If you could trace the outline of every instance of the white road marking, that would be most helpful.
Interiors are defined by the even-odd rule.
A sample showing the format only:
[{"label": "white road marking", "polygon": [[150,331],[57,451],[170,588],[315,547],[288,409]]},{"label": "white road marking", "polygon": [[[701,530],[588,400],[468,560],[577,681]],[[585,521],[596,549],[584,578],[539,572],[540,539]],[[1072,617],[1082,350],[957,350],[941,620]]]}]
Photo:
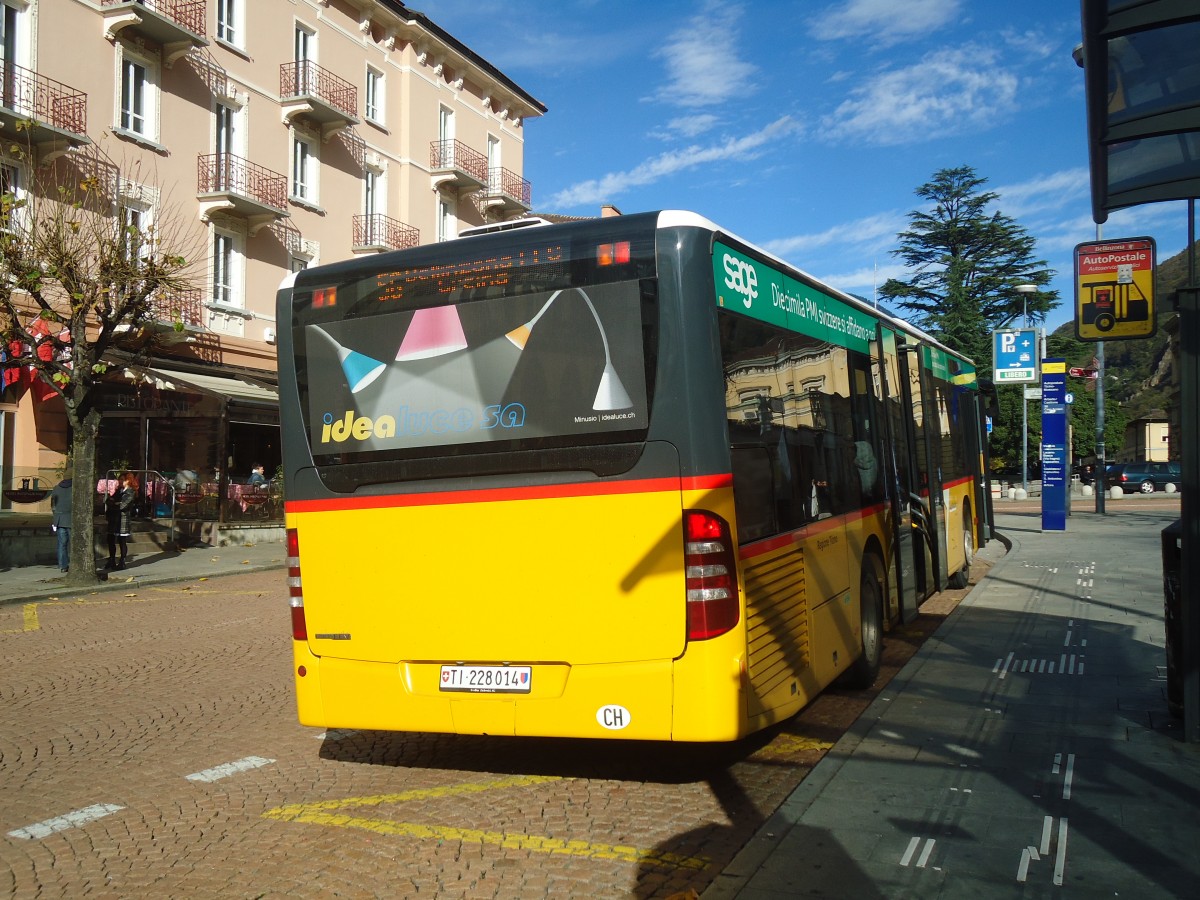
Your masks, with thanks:
[{"label": "white road marking", "polygon": [[1049,816],[1044,817],[1042,838],[1039,852],[1043,855],[1047,855],[1050,851],[1051,839],[1052,835],[1053,817]]},{"label": "white road marking", "polygon": [[1075,754],[1068,754],[1067,761],[1067,766],[1064,781],[1063,792],[1062,796],[1064,800],[1069,800],[1071,796],[1073,777],[1073,770],[1075,758]]},{"label": "white road marking", "polygon": [[82,826],[123,809],[122,806],[110,804],[96,804],[91,806],[8,832],[9,837],[24,839],[42,839],[54,833]]},{"label": "white road marking", "polygon": [[340,741],[356,734],[357,730],[347,729],[334,729],[321,732],[315,735],[317,739],[333,741]]},{"label": "white road marking", "polygon": [[[925,868],[936,844],[936,839],[928,838],[925,842],[924,847],[915,865],[920,868]],[[901,859],[900,864],[905,867],[909,866],[914,854],[921,843],[921,837],[915,836],[910,841]]]},{"label": "white road marking", "polygon": [[1066,851],[1068,831],[1068,821],[1065,817],[1060,821],[1057,853],[1053,881],[1054,885],[1059,886],[1063,885],[1065,870]]},{"label": "white road marking", "polygon": [[274,763],[275,760],[254,756],[250,756],[242,759],[185,776],[187,780],[202,782],[213,782],[232,775]]}]

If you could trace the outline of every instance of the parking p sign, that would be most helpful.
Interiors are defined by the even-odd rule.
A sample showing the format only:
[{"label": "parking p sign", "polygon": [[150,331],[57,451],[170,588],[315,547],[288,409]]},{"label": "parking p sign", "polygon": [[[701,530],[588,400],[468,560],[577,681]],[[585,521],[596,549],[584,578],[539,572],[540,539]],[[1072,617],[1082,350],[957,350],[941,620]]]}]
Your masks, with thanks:
[{"label": "parking p sign", "polygon": [[1035,384],[1040,382],[1039,349],[1039,338],[1037,328],[1005,329],[994,332],[994,383],[998,385],[1005,384]]}]

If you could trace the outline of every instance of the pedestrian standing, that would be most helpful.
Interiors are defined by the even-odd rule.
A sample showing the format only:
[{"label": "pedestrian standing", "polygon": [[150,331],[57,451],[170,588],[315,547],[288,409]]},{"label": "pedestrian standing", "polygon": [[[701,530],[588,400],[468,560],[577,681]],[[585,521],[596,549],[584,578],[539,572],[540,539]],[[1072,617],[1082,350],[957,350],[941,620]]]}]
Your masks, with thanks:
[{"label": "pedestrian standing", "polygon": [[[108,528],[107,539],[109,556],[105,568],[120,570],[125,568],[128,551],[128,540],[131,536],[131,522],[132,508],[136,500],[139,483],[135,475],[128,471],[121,474],[116,488],[106,501],[106,516]],[[120,557],[118,562],[117,555],[118,544],[120,551]]]},{"label": "pedestrian standing", "polygon": [[65,574],[69,570],[72,517],[72,488],[73,480],[69,471],[51,492],[52,528],[57,538],[57,559],[59,570]]}]

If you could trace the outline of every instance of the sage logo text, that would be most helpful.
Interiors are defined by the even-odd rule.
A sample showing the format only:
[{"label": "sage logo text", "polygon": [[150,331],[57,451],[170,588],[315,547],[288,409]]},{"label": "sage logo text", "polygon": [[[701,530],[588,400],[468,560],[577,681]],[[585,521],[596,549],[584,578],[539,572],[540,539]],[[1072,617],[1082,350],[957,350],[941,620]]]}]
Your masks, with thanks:
[{"label": "sage logo text", "polygon": [[723,258],[723,264],[726,274],[725,284],[732,290],[742,295],[745,307],[750,308],[753,301],[758,295],[758,283],[757,272],[754,266],[747,261],[726,253]]}]

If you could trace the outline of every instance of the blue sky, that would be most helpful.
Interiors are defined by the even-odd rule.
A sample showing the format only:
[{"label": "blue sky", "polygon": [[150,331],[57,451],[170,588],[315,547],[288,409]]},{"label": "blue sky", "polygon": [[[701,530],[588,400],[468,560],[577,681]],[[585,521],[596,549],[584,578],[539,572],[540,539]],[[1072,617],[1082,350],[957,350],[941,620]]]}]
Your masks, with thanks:
[{"label": "blue sky", "polygon": [[[886,278],[904,274],[891,252],[919,199],[913,192],[939,169],[970,165],[999,196],[997,206],[1037,239],[1037,254],[1055,271],[1061,306],[1047,319],[1052,328],[1073,317],[1073,247],[1097,236],[1091,216],[1082,73],[1070,55],[1080,38],[1079,4],[1073,0],[823,0],[682,2],[662,0],[430,0],[421,10],[548,106],[547,115],[526,121],[524,176],[532,182],[534,210],[592,216],[607,202],[627,213],[662,208],[691,209],[843,290],[870,298]],[[1160,262],[1182,250],[1187,240],[1186,204],[1172,201],[1114,212],[1102,229],[1105,239],[1147,235],[1156,239]]]}]

